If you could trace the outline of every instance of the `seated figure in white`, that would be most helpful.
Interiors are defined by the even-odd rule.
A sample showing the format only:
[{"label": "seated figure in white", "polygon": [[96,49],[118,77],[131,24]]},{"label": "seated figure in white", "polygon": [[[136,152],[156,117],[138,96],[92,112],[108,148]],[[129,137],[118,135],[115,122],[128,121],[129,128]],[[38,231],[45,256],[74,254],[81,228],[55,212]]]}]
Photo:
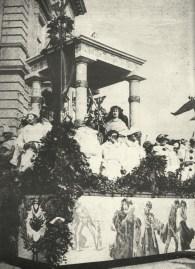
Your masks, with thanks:
[{"label": "seated figure in white", "polygon": [[118,140],[119,136],[119,133],[115,130],[110,130],[107,134],[107,141],[101,145],[102,151],[102,157],[101,174],[106,177],[107,177],[111,180],[115,180],[120,177],[125,173],[123,165],[124,163],[124,151],[122,146],[121,148],[121,144]]},{"label": "seated figure in white", "polygon": [[37,155],[38,150],[41,145],[41,141],[52,128],[51,122],[47,121],[39,122],[39,112],[35,110],[31,110],[27,115],[27,120],[28,124],[19,130],[19,134],[15,142],[15,150],[12,158],[10,162],[13,165],[19,168],[19,171],[23,172],[28,168],[32,168],[33,166],[33,162]]},{"label": "seated figure in white", "polygon": [[98,138],[98,131],[85,125],[84,123],[78,120],[76,122],[75,120],[75,125],[77,128],[74,138],[78,143],[80,146],[80,151],[84,153],[86,157],[90,167],[93,173],[98,174],[99,174],[100,170],[101,160],[101,147]]}]

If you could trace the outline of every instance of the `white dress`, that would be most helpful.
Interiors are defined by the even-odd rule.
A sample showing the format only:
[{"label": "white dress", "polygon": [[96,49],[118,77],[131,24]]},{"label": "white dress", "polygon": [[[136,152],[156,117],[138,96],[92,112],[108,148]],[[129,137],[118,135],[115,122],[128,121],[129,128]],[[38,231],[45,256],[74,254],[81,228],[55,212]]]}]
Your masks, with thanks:
[{"label": "white dress", "polygon": [[141,159],[145,157],[145,152],[143,148],[144,147],[141,147],[137,141],[133,142],[126,140],[127,141],[123,141],[122,144],[125,156],[124,157],[124,167],[127,172],[127,173],[131,173],[134,168],[139,167],[141,160]]},{"label": "white dress", "polygon": [[85,155],[92,171],[94,173],[99,174],[100,170],[101,161],[102,161],[101,151],[101,147],[97,136],[98,134],[99,133],[95,130],[89,127],[85,126],[78,128],[74,137],[75,140],[79,143],[81,152],[83,152]]},{"label": "white dress", "polygon": [[119,134],[123,134],[122,133],[127,131],[128,130],[129,130],[125,123],[120,119],[119,118],[113,119],[106,123],[105,128],[107,133],[108,132],[112,130],[116,130],[115,131],[119,132]]},{"label": "white dress", "polygon": [[120,143],[118,142],[113,143],[109,141],[108,141],[101,145],[102,151],[102,172],[101,170],[102,175],[107,177],[111,180],[115,180],[120,177],[122,176],[121,171],[122,167],[123,169],[124,157],[124,153],[123,148],[122,148]]}]

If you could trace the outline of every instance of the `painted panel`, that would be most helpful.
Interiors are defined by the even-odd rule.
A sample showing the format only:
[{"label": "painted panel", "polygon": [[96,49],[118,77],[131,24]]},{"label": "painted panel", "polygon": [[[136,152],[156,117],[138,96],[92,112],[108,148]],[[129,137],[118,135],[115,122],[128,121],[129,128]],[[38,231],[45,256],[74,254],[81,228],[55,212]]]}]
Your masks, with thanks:
[{"label": "painted panel", "polygon": [[[113,260],[160,254],[195,248],[194,232],[195,220],[194,209],[195,211],[195,200],[191,199],[179,200],[172,198],[153,198],[135,197],[131,198],[119,197],[91,196],[82,196],[78,201],[75,208],[73,221],[70,225],[73,236],[73,246],[66,255],[68,264],[72,264]],[[44,236],[45,229],[42,229],[33,231],[33,226],[28,224],[33,222],[32,215],[31,197],[31,203],[29,199],[28,210],[22,216],[26,218],[21,220],[22,227],[21,234],[25,223],[28,234],[34,235],[36,243],[38,238]],[[32,259],[34,254],[26,249],[21,235],[19,241],[19,256],[25,258]],[[47,217],[44,210],[40,207],[37,214],[43,214],[37,217],[44,222]],[[38,256],[38,261],[45,261],[44,255],[41,252]]]}]

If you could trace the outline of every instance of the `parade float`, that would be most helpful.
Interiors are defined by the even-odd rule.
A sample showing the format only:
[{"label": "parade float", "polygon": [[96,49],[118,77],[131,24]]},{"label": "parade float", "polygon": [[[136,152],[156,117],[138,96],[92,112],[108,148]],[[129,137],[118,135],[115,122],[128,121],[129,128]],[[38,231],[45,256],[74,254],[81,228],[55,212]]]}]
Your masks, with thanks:
[{"label": "parade float", "polygon": [[[22,149],[18,163],[13,158],[8,166],[4,165],[1,174],[1,208],[2,226],[7,233],[1,235],[5,255],[8,253],[26,259],[57,265],[107,261],[133,258],[187,250],[195,246],[193,225],[194,221],[194,178],[192,177],[184,181],[178,176],[179,172],[170,173],[166,171],[166,161],[162,154],[155,154],[148,149],[147,156],[143,155],[138,164],[134,164],[128,172],[128,165],[117,166],[120,160],[115,158],[114,162],[108,172],[102,173],[102,159],[100,145],[105,144],[103,131],[107,115],[102,107],[104,96],[98,96],[98,89],[126,80],[129,84],[129,120],[123,133],[119,151],[115,150],[115,155],[120,157],[128,148],[121,149],[125,139],[135,133],[133,129],[138,117],[140,103],[139,84],[144,79],[139,73],[139,67],[144,64],[144,60],[112,48],[85,36],[73,37],[73,21],[66,13],[68,2],[60,1],[53,5],[55,15],[48,25],[48,31],[50,42],[40,55],[26,60],[32,72],[26,78],[26,83],[32,86],[32,101],[30,114],[42,113],[41,120],[35,123],[31,131],[25,126],[21,128],[17,141],[24,141],[25,134],[24,130],[37,138],[29,139],[26,146],[17,142]],[[129,153],[128,158],[136,155],[138,147]],[[109,145],[104,150],[104,156],[109,154]],[[41,81],[45,82],[45,89],[41,90]],[[105,163],[109,159],[104,157]],[[103,169],[107,166],[104,162]]]}]

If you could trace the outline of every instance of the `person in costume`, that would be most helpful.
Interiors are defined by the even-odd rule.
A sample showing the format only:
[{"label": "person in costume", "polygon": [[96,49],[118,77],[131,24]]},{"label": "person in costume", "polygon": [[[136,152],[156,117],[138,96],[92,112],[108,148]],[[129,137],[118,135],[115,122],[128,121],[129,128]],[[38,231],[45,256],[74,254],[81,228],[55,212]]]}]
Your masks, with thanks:
[{"label": "person in costume", "polygon": [[125,174],[124,166],[125,162],[125,154],[124,149],[118,139],[119,139],[119,134],[116,130],[112,130],[107,133],[107,141],[101,145],[102,153],[101,174],[106,177],[107,177],[111,180],[115,180]]},{"label": "person in costume", "polygon": [[194,237],[194,230],[191,228],[189,228],[186,222],[187,222],[187,205],[185,201],[183,199],[180,204],[181,204],[181,206],[178,211],[178,215],[179,231],[180,238],[181,250],[185,250],[190,249],[190,245],[192,240]]},{"label": "person in costume", "polygon": [[157,240],[156,235],[156,231],[154,214],[151,211],[152,207],[152,204],[149,200],[146,204],[144,211],[145,223],[145,227],[144,234],[142,240],[142,247],[143,255],[154,255],[159,254],[159,249]]},{"label": "person in costume", "polygon": [[186,146],[185,154],[183,158],[183,161],[181,165],[182,166],[181,173],[181,180],[184,181],[191,178],[195,175],[195,139],[193,138],[191,138],[189,142],[189,145]]},{"label": "person in costume", "polygon": [[167,230],[167,236],[165,244],[165,251],[163,252],[167,253],[168,251],[169,246],[172,238],[174,239],[175,245],[175,252],[178,251],[178,238],[177,231],[178,233],[177,224],[177,213],[178,209],[180,206],[180,204],[178,200],[175,200],[171,208],[168,219]]},{"label": "person in costume", "polygon": [[127,138],[123,140],[123,143],[121,143],[121,148],[122,146],[125,155],[124,159],[124,163],[123,165],[128,174],[132,172],[134,168],[139,167],[141,161],[145,156],[146,155],[144,149],[140,144],[139,138],[140,136],[140,131],[137,130],[132,127],[129,132],[129,134]]},{"label": "person in costume", "polygon": [[28,150],[26,149],[32,148],[36,150],[34,151],[38,151],[41,144],[41,141],[43,137],[45,137],[48,132],[52,130],[52,125],[48,122],[40,122],[39,117],[40,116],[39,112],[35,110],[31,110],[27,115],[26,119],[28,124],[24,127],[20,129],[19,134],[16,140],[15,146],[15,150],[13,156],[13,157],[10,161],[11,164],[17,167],[19,167],[21,162],[21,156]]},{"label": "person in costume", "polygon": [[116,232],[116,237],[115,242],[111,247],[110,251],[110,255],[113,259],[117,259],[128,258],[133,257],[133,251],[134,231],[134,226],[135,218],[134,213],[135,209],[131,200],[130,201],[125,198],[121,201],[121,208],[115,212],[113,219],[113,228]]},{"label": "person in costume", "polygon": [[106,121],[105,128],[106,133],[110,132],[108,131],[113,131],[113,130],[118,132],[120,134],[118,135],[123,135],[129,130],[128,125],[128,118],[123,114],[123,110],[118,106],[112,106],[109,113]]},{"label": "person in costume", "polygon": [[75,127],[77,128],[75,132],[74,138],[78,143],[80,145],[80,149],[85,155],[89,164],[89,166],[93,173],[98,174],[100,173],[100,168],[102,160],[100,143],[98,139],[98,131],[85,125],[83,121],[76,120],[75,123]]}]

